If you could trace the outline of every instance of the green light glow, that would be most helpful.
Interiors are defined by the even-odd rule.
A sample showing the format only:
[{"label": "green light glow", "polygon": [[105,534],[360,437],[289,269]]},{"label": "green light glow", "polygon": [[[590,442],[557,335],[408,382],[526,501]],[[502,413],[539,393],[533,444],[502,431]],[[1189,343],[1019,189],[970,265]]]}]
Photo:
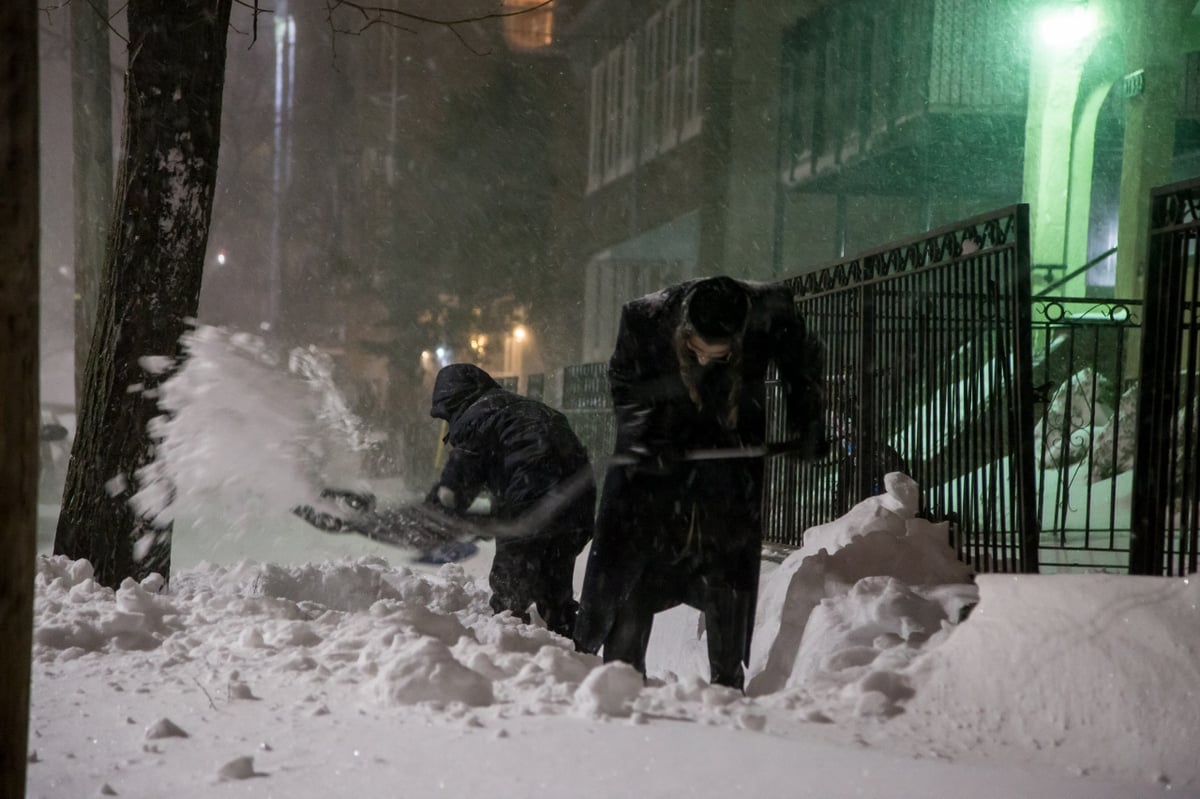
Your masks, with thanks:
[{"label": "green light glow", "polygon": [[1043,43],[1055,49],[1067,51],[1072,50],[1097,31],[1100,22],[1095,11],[1086,5],[1073,5],[1066,7],[1047,8],[1040,13],[1038,23],[1038,34]]}]

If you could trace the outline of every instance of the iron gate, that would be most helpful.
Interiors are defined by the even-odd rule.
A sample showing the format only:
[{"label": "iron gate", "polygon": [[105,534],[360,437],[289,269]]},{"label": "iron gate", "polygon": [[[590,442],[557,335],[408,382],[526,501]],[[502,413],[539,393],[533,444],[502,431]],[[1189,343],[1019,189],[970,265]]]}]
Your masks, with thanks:
[{"label": "iron gate", "polygon": [[1035,494],[1040,520],[1039,570],[1127,571],[1129,562],[1130,506],[1138,383],[1136,349],[1143,317],[1141,301],[1053,296],[1036,296],[1033,303],[1033,350]]},{"label": "iron gate", "polygon": [[[950,523],[952,543],[961,559],[983,572],[1037,571],[1038,521],[1034,497],[1033,463],[1028,206],[1018,205],[986,214],[787,280],[796,295],[798,312],[826,345],[831,455],[825,461],[806,464],[779,457],[770,464],[764,508],[765,538],[773,543],[796,547],[807,527],[831,520],[863,498],[882,491],[883,474],[897,469],[912,475],[921,486],[920,516]],[[776,411],[769,434],[779,436],[783,423]],[[771,409],[777,411],[779,400],[777,387]]]},{"label": "iron gate", "polygon": [[1196,453],[1200,440],[1200,355],[1197,310],[1200,306],[1197,242],[1200,237],[1200,179],[1159,188],[1152,192],[1149,249],[1145,279],[1145,318],[1141,357],[1141,390],[1137,414],[1137,443],[1134,465],[1130,567],[1131,573],[1180,575],[1197,572],[1200,531],[1200,459]]}]

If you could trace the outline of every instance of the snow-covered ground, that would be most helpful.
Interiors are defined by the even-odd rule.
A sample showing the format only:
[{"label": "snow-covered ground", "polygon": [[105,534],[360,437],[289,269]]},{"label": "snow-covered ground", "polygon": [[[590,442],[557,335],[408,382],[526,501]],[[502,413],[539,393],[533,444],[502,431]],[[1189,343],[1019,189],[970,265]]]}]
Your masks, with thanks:
[{"label": "snow-covered ground", "polygon": [[[90,581],[88,563],[45,558],[38,564],[29,797],[115,795],[148,797],[523,796],[1123,797],[1200,794],[1200,585],[1194,580],[1083,575],[978,577],[978,588],[963,581],[939,528],[911,517],[911,482],[892,479],[890,494],[867,501],[838,522],[812,531],[807,547],[764,575],[749,696],[706,684],[697,614],[684,608],[660,615],[652,641],[648,684],[629,668],[575,653],[565,639],[486,609],[488,550],[465,564],[422,571],[373,555],[292,563],[199,564],[176,573],[166,593],[153,581],[112,592]],[[332,547],[355,541],[326,535]],[[964,622],[951,623],[979,598]]]},{"label": "snow-covered ground", "polygon": [[[707,684],[703,632],[696,612],[681,607],[658,616],[649,654],[649,682],[626,666],[575,653],[567,640],[487,609],[488,546],[467,563],[436,568],[411,566],[404,551],[313,530],[281,509],[323,476],[304,419],[321,415],[291,385],[252,367],[245,346],[211,334],[196,342],[194,371],[183,370],[164,389],[175,416],[162,430],[164,454],[144,485],[170,480],[177,503],[152,508],[175,518],[174,566],[169,589],[153,578],[112,591],[95,585],[87,562],[41,557],[37,575],[28,797],[273,797],[301,799],[348,796],[647,797],[1083,797],[1200,796],[1200,585],[1197,580],[1104,575],[970,576],[954,559],[943,527],[914,518],[918,487],[902,475],[889,475],[887,494],[863,502],[840,520],[807,532],[805,548],[764,569],[747,695]],[[237,391],[220,390],[237,373]]]}]

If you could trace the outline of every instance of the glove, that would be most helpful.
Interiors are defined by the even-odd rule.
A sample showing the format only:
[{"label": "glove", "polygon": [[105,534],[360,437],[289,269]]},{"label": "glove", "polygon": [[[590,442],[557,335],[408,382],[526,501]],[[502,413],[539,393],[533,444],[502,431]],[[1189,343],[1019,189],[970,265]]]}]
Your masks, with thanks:
[{"label": "glove", "polygon": [[444,511],[448,510],[453,511],[457,510],[457,498],[454,491],[448,487],[439,483],[432,488],[425,498],[425,502],[438,508]]}]

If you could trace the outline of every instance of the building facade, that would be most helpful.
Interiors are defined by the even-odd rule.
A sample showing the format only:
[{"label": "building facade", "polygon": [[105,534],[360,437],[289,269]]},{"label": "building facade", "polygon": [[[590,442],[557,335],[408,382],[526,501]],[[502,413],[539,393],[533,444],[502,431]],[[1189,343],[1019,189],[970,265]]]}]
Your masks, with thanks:
[{"label": "building facade", "polygon": [[717,272],[758,280],[800,274],[833,260],[1006,205],[1027,201],[1032,209],[1033,285],[1078,296],[1137,296],[1148,188],[1195,174],[1200,147],[1195,120],[1200,20],[1184,0],[1061,2],[1054,0],[771,0],[751,4],[709,0],[557,0],[554,45],[568,55],[582,118],[571,134],[586,157],[569,169],[561,200],[560,251],[584,277],[580,360],[605,360],[610,353],[621,303],[674,280]]}]

